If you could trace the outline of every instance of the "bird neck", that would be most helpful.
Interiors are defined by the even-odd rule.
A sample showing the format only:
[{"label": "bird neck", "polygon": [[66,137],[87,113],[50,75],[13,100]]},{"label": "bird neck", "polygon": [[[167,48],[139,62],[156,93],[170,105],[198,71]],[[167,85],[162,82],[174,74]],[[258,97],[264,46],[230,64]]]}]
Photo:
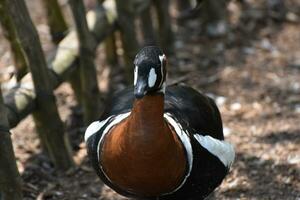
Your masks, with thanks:
[{"label": "bird neck", "polygon": [[156,133],[157,134],[164,134],[165,131],[170,132],[169,128],[166,124],[163,116],[164,112],[164,98],[163,94],[155,94],[153,95],[147,95],[141,99],[136,99],[134,102],[132,112],[131,112],[129,124],[134,130],[139,130],[136,134],[142,134],[151,137],[157,137]]}]

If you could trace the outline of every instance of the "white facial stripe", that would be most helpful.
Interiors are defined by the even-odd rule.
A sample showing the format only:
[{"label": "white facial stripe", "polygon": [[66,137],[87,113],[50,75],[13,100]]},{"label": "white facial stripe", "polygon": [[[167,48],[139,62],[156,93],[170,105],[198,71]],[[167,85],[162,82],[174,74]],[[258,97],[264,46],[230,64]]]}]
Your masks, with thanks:
[{"label": "white facial stripe", "polygon": [[134,73],[134,85],[136,85],[138,76],[138,66],[135,66]]},{"label": "white facial stripe", "polygon": [[159,57],[161,64],[161,77],[162,75],[161,81],[159,87],[161,87],[164,83],[163,76],[164,78],[163,66],[164,68],[163,63],[163,62],[166,58],[167,57],[163,54],[164,55],[159,55]]},{"label": "white facial stripe", "polygon": [[154,86],[156,82],[157,78],[157,75],[154,68],[151,68],[150,73],[149,71],[148,81],[148,85],[150,88]]},{"label": "white facial stripe", "polygon": [[85,141],[85,143],[88,139],[90,137],[102,128],[111,117],[108,118],[102,121],[96,121],[90,124],[86,130],[85,133],[84,137]]},{"label": "white facial stripe", "polygon": [[166,58],[165,54],[161,55],[159,55],[159,60],[160,58],[161,65],[163,65],[163,60],[167,59]]},{"label": "white facial stripe", "polygon": [[232,164],[234,160],[235,156],[235,154],[233,146],[229,143],[225,141],[219,140],[207,135],[205,136],[197,134],[193,136],[195,137],[195,138],[201,145],[201,146],[208,150],[208,151],[217,157],[224,165],[225,166],[229,168]]},{"label": "white facial stripe", "polygon": [[162,86],[159,91],[163,93],[164,95],[165,93],[166,87],[166,83],[164,81],[162,85]]},{"label": "white facial stripe", "polygon": [[192,169],[193,161],[193,153],[191,143],[189,137],[185,131],[183,129],[180,124],[175,121],[169,113],[166,113],[165,112],[164,117],[167,121],[174,129],[176,133],[180,139],[187,153],[187,157],[189,170],[181,184],[173,191],[172,192],[172,193],[176,191],[182,187],[189,176]]}]

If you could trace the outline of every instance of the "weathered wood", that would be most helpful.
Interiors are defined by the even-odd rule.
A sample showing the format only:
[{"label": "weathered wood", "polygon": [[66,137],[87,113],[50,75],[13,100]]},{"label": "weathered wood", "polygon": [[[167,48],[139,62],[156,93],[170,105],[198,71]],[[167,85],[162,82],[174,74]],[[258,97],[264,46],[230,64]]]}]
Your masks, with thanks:
[{"label": "weathered wood", "polygon": [[102,4],[105,0],[98,0],[98,3]]},{"label": "weathered wood", "polygon": [[17,35],[12,23],[11,18],[10,16],[5,14],[7,9],[6,4],[3,2],[0,6],[0,22],[3,28],[3,32],[5,37],[8,39],[14,60],[15,69],[15,73],[17,81],[20,81],[23,76],[27,73],[28,69],[23,49],[21,47],[20,42]]},{"label": "weathered wood", "polygon": [[[43,2],[47,12],[47,19],[50,29],[52,40],[56,45],[67,35],[68,31],[68,27],[66,22],[63,16],[61,8],[57,0],[45,0],[41,1]],[[82,89],[81,87],[80,80],[80,76],[79,69],[75,69],[70,75],[69,79],[68,79],[75,94],[76,99],[79,106],[81,106]]]},{"label": "weathered wood", "polygon": [[8,120],[7,117],[6,109],[3,103],[1,88],[0,86],[0,193],[2,193],[2,197],[0,199],[5,200],[21,200],[22,198],[21,183],[21,179],[17,168],[16,161],[13,150],[12,142],[10,137]]},{"label": "weathered wood", "polygon": [[[48,62],[49,75],[51,84],[54,88],[58,87],[62,82],[67,79],[70,75],[77,67],[79,51],[78,40],[76,36],[75,31],[71,31],[59,44],[56,52],[56,56],[52,60]],[[28,74],[21,80],[19,85],[9,91],[4,97],[4,101],[7,109],[10,128],[14,127],[24,118],[33,111],[37,109],[36,99],[36,95],[34,89],[32,81],[31,74]],[[89,23],[89,27],[93,34],[96,39],[97,45],[106,38],[105,37],[115,30],[116,14],[114,6],[106,6],[105,9],[103,7],[99,7],[94,10],[90,11],[87,15],[87,19]]]},{"label": "weathered wood", "polygon": [[65,21],[59,4],[57,0],[44,0],[41,2],[43,2],[47,12],[47,18],[50,29],[50,32],[52,37],[52,41],[56,44],[57,44],[66,36],[68,29],[68,27],[66,21]]},{"label": "weathered wood", "polygon": [[121,39],[124,52],[123,57],[124,57],[125,65],[125,76],[127,83],[131,83],[133,82],[132,78],[133,70],[133,61],[137,52],[139,48],[139,46],[135,30],[135,17],[136,13],[130,8],[132,8],[131,4],[133,3],[132,0],[128,0],[125,4],[123,0],[116,0],[116,3],[118,15],[118,24],[120,29],[121,35]]},{"label": "weathered wood", "polygon": [[191,2],[188,0],[176,0],[176,6],[177,10],[181,12],[182,11],[188,10],[191,9]]},{"label": "weathered wood", "polygon": [[105,41],[105,50],[106,60],[109,65],[113,67],[114,66],[118,64],[118,59],[116,43],[116,39],[115,34],[111,34],[113,35],[108,36]]},{"label": "weathered wood", "polygon": [[84,5],[82,0],[71,0],[69,1],[74,19],[79,40],[80,62],[80,76],[82,92],[82,98],[81,100],[83,108],[84,114],[84,121],[86,125],[96,120],[99,116],[101,112],[102,106],[100,100],[100,95],[98,85],[96,68],[94,63],[96,46],[97,47],[95,39],[89,30],[86,18]]},{"label": "weathered wood", "polygon": [[53,92],[53,87],[51,84],[49,77],[49,73],[40,42],[38,34],[31,20],[24,1],[22,0],[6,0],[9,13],[12,17],[12,20],[17,33],[20,37],[20,41],[23,49],[25,51],[32,77],[36,94],[36,104],[38,108],[33,114],[36,127],[43,144],[51,159],[58,168],[65,170],[73,166],[73,160],[71,154],[71,149],[68,140],[64,134],[64,127],[57,110],[55,99]]},{"label": "weathered wood", "polygon": [[203,21],[206,23],[209,23],[218,21],[222,20],[226,20],[227,12],[226,8],[226,4],[228,0],[219,0],[201,1],[199,0],[198,5],[202,5],[200,6],[199,7],[199,12],[203,13],[202,14],[201,16]]},{"label": "weathered wood", "polygon": [[217,0],[203,1],[203,3],[200,2],[200,0],[199,1],[198,12],[200,12],[200,16],[202,21],[203,30],[204,29],[206,34],[211,37],[218,37],[223,36],[227,33],[228,29],[227,22],[227,13],[226,4],[228,0]]},{"label": "weathered wood", "polygon": [[143,39],[144,46],[152,45],[156,45],[156,38],[152,19],[153,19],[151,11],[151,6],[149,5],[143,12],[142,11],[140,15],[141,27],[142,31]]},{"label": "weathered wood", "polygon": [[158,19],[159,31],[159,41],[163,51],[169,54],[173,52],[173,41],[174,37],[171,25],[171,21],[169,11],[169,0],[162,0],[164,1],[157,0],[153,0],[154,5],[156,9]]}]

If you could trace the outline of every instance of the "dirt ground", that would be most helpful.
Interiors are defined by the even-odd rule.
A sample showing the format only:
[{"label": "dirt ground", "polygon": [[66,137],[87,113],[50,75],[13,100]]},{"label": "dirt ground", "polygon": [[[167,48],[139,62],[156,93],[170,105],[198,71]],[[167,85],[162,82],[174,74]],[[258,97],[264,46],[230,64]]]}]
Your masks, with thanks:
[{"label": "dirt ground", "polygon": [[[237,1],[233,1],[228,5],[229,15],[229,31],[227,35],[221,38],[210,38],[201,34],[199,19],[191,20],[180,25],[174,25],[176,38],[175,47],[175,54],[169,57],[169,82],[183,82],[207,93],[215,99],[222,114],[225,138],[235,146],[236,154],[235,162],[230,173],[210,199],[217,199],[300,200],[300,2],[296,0],[286,0],[287,13],[284,19],[274,19],[266,7],[266,1],[260,0],[247,0],[248,6],[243,6]],[[12,130],[12,136],[18,167],[21,173],[24,184],[23,189],[25,199],[49,200],[54,199],[80,200],[89,199],[114,200],[127,199],[116,194],[102,184],[92,169],[86,157],[85,145],[82,141],[84,128],[75,121],[81,118],[73,112],[76,104],[74,96],[69,84],[64,83],[55,91],[61,116],[66,125],[67,133],[71,139],[77,167],[66,172],[56,171],[47,157],[41,153],[41,147],[32,118],[28,117]],[[31,13],[40,34],[44,49],[47,55],[53,51],[44,12],[39,1],[28,1],[29,8],[35,11]],[[109,71],[105,62],[103,52],[100,47],[97,61],[101,90],[105,92],[108,82],[114,84],[115,88],[122,86],[118,72],[112,71],[112,80],[107,80]],[[0,75],[12,71],[12,67],[6,67],[12,63],[7,42],[0,33]],[[66,1],[61,1],[67,11]]]}]

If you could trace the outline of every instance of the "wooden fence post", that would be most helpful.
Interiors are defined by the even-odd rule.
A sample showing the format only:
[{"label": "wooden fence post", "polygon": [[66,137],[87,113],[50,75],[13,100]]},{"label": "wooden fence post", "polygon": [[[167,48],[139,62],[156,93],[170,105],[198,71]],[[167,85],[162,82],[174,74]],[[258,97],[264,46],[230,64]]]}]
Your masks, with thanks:
[{"label": "wooden fence post", "polygon": [[27,66],[24,52],[22,48],[21,47],[18,37],[14,28],[11,20],[12,20],[10,16],[5,14],[7,8],[5,4],[1,4],[0,7],[0,22],[3,28],[4,34],[4,35],[8,40],[10,42],[10,46],[11,50],[14,60],[15,69],[15,73],[17,81],[20,81],[22,77],[26,74],[28,70],[28,66]]},{"label": "wooden fence post", "polygon": [[58,168],[63,169],[67,169],[73,166],[73,159],[72,159],[70,146],[66,136],[64,133],[64,126],[59,116],[55,102],[55,98],[52,91],[53,87],[50,82],[49,77],[49,73],[39,39],[37,32],[31,20],[27,9],[24,0],[0,0],[7,3],[8,11],[11,16],[17,33],[20,37],[21,45],[26,53],[36,93],[36,101],[38,109],[33,114],[37,130],[43,142],[42,143],[46,145],[47,151]]},{"label": "wooden fence post", "polygon": [[139,46],[135,30],[135,14],[133,10],[131,10],[131,8],[132,0],[127,0],[125,4],[123,0],[116,0],[117,11],[118,15],[118,24],[120,29],[121,35],[122,44],[124,52],[125,70],[125,75],[127,83],[132,83],[133,81],[132,75],[133,73],[133,61],[137,52],[139,48]]},{"label": "wooden fence post", "polygon": [[0,84],[0,192],[3,195],[0,194],[0,199],[7,200],[21,200],[22,198],[21,183],[21,179],[17,168],[16,161],[13,150],[12,142],[10,136],[9,130],[9,126],[6,109],[3,103],[1,88]]},{"label": "wooden fence post", "polygon": [[142,13],[141,11],[140,18],[141,22],[141,26],[144,43],[143,45],[156,45],[156,35],[154,30],[153,23],[152,19],[153,19],[151,11],[151,5],[149,5]]},{"label": "wooden fence post", "polygon": [[[61,40],[68,34],[68,27],[63,15],[63,13],[59,4],[57,0],[43,0],[44,6],[46,8],[47,12],[47,18],[50,29],[52,40],[57,46]],[[80,106],[82,105],[81,99],[82,97],[82,90],[80,82],[80,74],[79,69],[75,69],[70,75],[69,79],[68,79],[75,94],[76,99],[79,107]]]},{"label": "wooden fence post", "polygon": [[68,29],[67,24],[65,21],[58,2],[57,0],[43,0],[42,2],[44,3],[47,13],[47,18],[50,29],[51,37],[52,35],[52,41],[56,44],[57,44],[64,38],[67,33]]},{"label": "wooden fence post", "polygon": [[[4,97],[5,105],[7,109],[9,123],[11,128],[15,127],[20,121],[32,112],[37,110],[36,95],[32,81],[31,73],[24,76],[18,86],[14,88],[10,89]],[[48,62],[49,78],[50,76],[51,85],[55,88],[57,87],[70,76],[70,72],[71,73],[78,68],[78,53],[79,55],[78,39],[76,36],[75,31],[71,31],[60,43],[58,46],[56,55],[53,59]],[[115,23],[116,23],[116,13],[114,7],[104,7],[106,8],[92,10],[87,13],[89,25],[91,31],[96,40],[97,44],[101,42],[110,34],[116,29]]]},{"label": "wooden fence post", "polygon": [[206,34],[211,37],[220,37],[226,35],[228,31],[227,16],[227,5],[226,7],[227,0],[212,0],[208,1],[203,1],[203,2],[199,8],[200,16],[203,22],[202,24],[203,28],[204,29]]},{"label": "wooden fence post", "polygon": [[188,0],[176,0],[176,7],[178,11],[183,11],[191,9],[191,2]]},{"label": "wooden fence post", "polygon": [[105,50],[107,63],[112,67],[116,66],[118,63],[118,59],[116,43],[116,39],[115,34],[111,34],[113,35],[108,36],[105,41]]},{"label": "wooden fence post", "polygon": [[80,63],[80,74],[82,91],[83,95],[82,98],[82,102],[84,113],[84,121],[86,125],[94,121],[99,117],[101,113],[102,107],[100,99],[100,95],[98,85],[96,68],[94,64],[95,54],[96,47],[97,47],[95,39],[89,30],[86,18],[85,10],[84,5],[82,0],[71,0],[69,1],[76,26],[77,34],[79,41]]},{"label": "wooden fence post", "polygon": [[164,52],[168,53],[169,54],[173,52],[173,43],[174,37],[171,25],[171,21],[169,11],[169,0],[153,0],[154,5],[156,9],[158,20],[159,30],[160,44]]},{"label": "wooden fence post", "polygon": [[[116,43],[116,38],[115,33],[113,33],[107,37],[104,42],[105,44],[105,48],[106,60],[108,64],[112,67],[118,64],[118,59]],[[98,4],[101,5],[103,4],[105,0],[97,0]]]}]

